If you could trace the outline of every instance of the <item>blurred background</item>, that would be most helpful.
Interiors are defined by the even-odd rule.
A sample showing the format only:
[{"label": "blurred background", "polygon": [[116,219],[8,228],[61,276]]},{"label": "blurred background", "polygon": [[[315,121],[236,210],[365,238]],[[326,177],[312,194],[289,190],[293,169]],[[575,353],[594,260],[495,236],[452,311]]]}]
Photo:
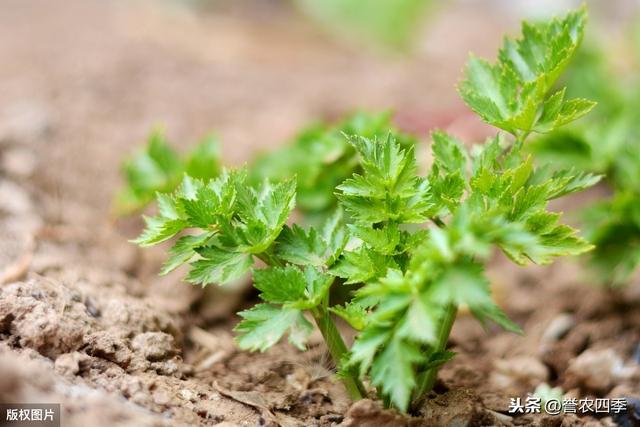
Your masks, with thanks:
[{"label": "blurred background", "polygon": [[[356,109],[393,110],[398,127],[424,136],[432,127],[448,128],[468,140],[483,128],[462,104],[454,88],[469,52],[492,57],[504,32],[515,34],[521,18],[541,18],[580,4],[576,1],[459,0],[444,2],[432,0],[341,0],[169,0],[141,1],[67,0],[62,4],[36,0],[3,0],[0,6],[0,139],[3,143],[3,168],[13,175],[30,177],[51,199],[52,215],[77,221],[96,221],[95,208],[108,212],[112,192],[119,184],[119,163],[136,147],[142,145],[151,128],[160,125],[165,129],[170,141],[181,151],[212,130],[221,138],[224,163],[234,166],[252,158],[256,152],[281,144],[312,119],[335,119]],[[627,34],[639,7],[636,0],[591,2],[589,37],[607,41],[614,61],[621,45],[614,42]]]}]

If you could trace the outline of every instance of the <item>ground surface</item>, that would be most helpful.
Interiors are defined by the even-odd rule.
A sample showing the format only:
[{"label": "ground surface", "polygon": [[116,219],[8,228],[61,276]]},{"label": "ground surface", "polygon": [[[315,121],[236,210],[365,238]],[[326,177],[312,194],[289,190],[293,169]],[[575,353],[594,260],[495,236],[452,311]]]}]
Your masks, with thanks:
[{"label": "ground surface", "polygon": [[640,291],[637,284],[615,295],[585,286],[578,266],[560,263],[550,268],[518,270],[499,258],[491,268],[500,304],[526,329],[524,338],[492,330],[487,334],[462,312],[450,345],[460,355],[442,370],[436,395],[422,411],[409,418],[381,410],[375,401],[350,402],[332,372],[319,337],[314,338],[306,354],[281,345],[264,354],[241,353],[232,342],[233,313],[252,298],[243,287],[225,292],[210,288],[206,293],[180,282],[180,274],[157,278],[164,248],[142,252],[126,241],[141,229],[138,219],[112,221],[108,215],[112,194],[119,184],[118,164],[158,121],[164,124],[170,136],[186,146],[211,128],[221,134],[225,160],[234,165],[287,138],[309,118],[334,117],[360,106],[396,109],[398,125],[422,133],[434,126],[448,127],[466,136],[479,131],[455,97],[453,87],[467,51],[490,52],[507,23],[476,18],[482,10],[467,4],[444,11],[427,31],[414,59],[385,58],[328,42],[319,33],[277,6],[249,7],[198,15],[173,3],[114,2],[69,0],[60,8],[43,1],[5,0],[0,8],[0,322],[0,402],[61,402],[65,426],[246,425],[444,426],[449,425],[613,425],[611,419],[505,415],[510,396],[523,396],[545,381],[577,396],[635,396],[639,390]]}]

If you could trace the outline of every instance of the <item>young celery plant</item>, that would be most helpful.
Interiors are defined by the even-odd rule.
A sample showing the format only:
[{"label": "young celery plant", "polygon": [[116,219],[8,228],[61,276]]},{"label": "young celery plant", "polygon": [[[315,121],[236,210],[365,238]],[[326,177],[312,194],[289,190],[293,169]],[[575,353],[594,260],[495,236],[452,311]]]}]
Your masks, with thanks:
[{"label": "young celery plant", "polygon": [[[136,242],[144,246],[164,241],[189,228],[200,232],[181,236],[172,248],[163,273],[190,261],[191,268],[186,280],[196,284],[224,283],[240,278],[250,271],[263,303],[238,314],[243,318],[236,328],[240,348],[264,351],[284,337],[301,350],[313,326],[306,317],[314,318],[352,399],[362,398],[366,391],[359,379],[366,377],[388,404],[406,412],[411,401],[417,407],[435,383],[438,368],[454,355],[445,348],[459,307],[465,305],[483,324],[492,321],[511,331],[521,331],[492,300],[483,268],[496,247],[518,264],[551,262],[555,257],[583,253],[591,248],[571,227],[559,223],[560,214],[547,210],[548,201],[593,185],[599,177],[569,170],[554,172],[535,167],[531,158],[523,155],[523,144],[530,133],[552,130],[585,114],[594,104],[584,100],[564,100],[564,90],[546,96],[580,41],[585,21],[584,9],[548,23],[523,26],[524,37],[516,42],[507,38],[496,65],[472,57],[460,90],[465,101],[488,122],[514,135],[510,139],[500,134],[471,153],[458,140],[442,132],[433,133],[433,164],[427,177],[418,176],[413,146],[402,146],[391,133],[386,139],[353,136],[348,141],[358,157],[359,171],[336,188],[339,208],[320,229],[285,225],[293,209],[296,190],[294,180],[249,182],[246,170],[227,171],[208,183],[187,177],[173,195],[158,194],[159,215],[147,219],[147,229]],[[344,305],[332,305],[328,294],[338,279],[357,288]],[[358,332],[353,346],[348,350],[330,314],[342,317]],[[256,258],[262,260],[267,267],[252,270]]]}]

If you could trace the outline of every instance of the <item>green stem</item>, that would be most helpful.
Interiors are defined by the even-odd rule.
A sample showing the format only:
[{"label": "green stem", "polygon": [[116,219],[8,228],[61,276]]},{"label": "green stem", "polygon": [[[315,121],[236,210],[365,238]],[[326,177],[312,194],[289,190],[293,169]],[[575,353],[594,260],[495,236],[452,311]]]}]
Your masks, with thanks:
[{"label": "green stem", "polygon": [[[451,330],[457,314],[458,308],[456,304],[450,304],[446,307],[444,316],[440,325],[436,342],[433,347],[432,353],[444,351],[446,348]],[[417,385],[414,396],[413,407],[417,408],[421,405],[425,398],[427,393],[431,391],[436,381],[439,368],[439,366],[428,369],[418,375]]]},{"label": "green stem", "polygon": [[[344,356],[348,351],[347,347],[342,338],[329,313],[325,308],[329,306],[328,293],[319,306],[310,310],[328,348],[334,362],[336,366],[339,366]],[[356,375],[351,372],[344,372],[342,380],[352,401],[361,399],[366,395],[366,391],[363,385]],[[281,267],[285,264],[273,254],[270,249],[255,255],[268,265]]]},{"label": "green stem", "polygon": [[440,228],[443,228],[447,225],[442,220],[440,217],[436,216],[430,219]]},{"label": "green stem", "polygon": [[[331,318],[329,313],[321,307],[311,310],[315,321],[320,330],[335,364],[338,366],[348,350],[335,324]],[[351,399],[356,400],[362,399],[366,394],[365,388],[356,375],[351,372],[342,372],[342,380]]]}]

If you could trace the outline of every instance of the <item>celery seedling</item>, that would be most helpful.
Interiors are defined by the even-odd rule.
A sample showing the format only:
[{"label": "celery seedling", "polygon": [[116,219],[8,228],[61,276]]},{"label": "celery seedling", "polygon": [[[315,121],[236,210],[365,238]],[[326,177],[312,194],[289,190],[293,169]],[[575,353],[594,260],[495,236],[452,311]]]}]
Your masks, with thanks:
[{"label": "celery seedling", "polygon": [[[181,236],[172,248],[163,273],[190,262],[189,282],[204,285],[226,283],[251,272],[263,303],[240,313],[238,344],[244,349],[264,351],[287,335],[290,343],[303,350],[314,321],[321,332],[351,397],[360,399],[367,391],[360,380],[366,376],[388,404],[406,412],[411,402],[418,406],[435,383],[438,368],[453,356],[446,344],[459,307],[465,305],[482,324],[492,321],[510,331],[521,331],[492,300],[483,267],[496,247],[518,264],[546,264],[559,256],[580,254],[592,248],[570,226],[559,223],[560,214],[547,210],[547,202],[593,185],[599,177],[571,170],[553,171],[535,166],[531,157],[523,154],[523,144],[531,132],[550,131],[587,113],[594,104],[585,100],[565,100],[564,90],[546,95],[580,43],[587,13],[582,9],[559,19],[537,25],[523,24],[523,39],[507,39],[495,65],[472,57],[460,88],[463,98],[484,120],[512,134],[510,138],[501,133],[470,153],[462,143],[441,131],[433,133],[433,164],[427,176],[418,175],[413,145],[401,144],[391,133],[385,138],[352,135],[347,141],[356,158],[359,170],[335,188],[339,207],[320,228],[288,225],[296,197],[296,180],[250,182],[246,169],[225,171],[216,179],[206,182],[186,176],[178,192],[158,195],[159,215],[147,219],[147,228],[137,241],[143,247],[164,241],[190,228],[196,233]],[[342,281],[358,288],[345,304],[335,305],[328,296],[331,288]],[[332,313],[343,318],[358,332],[353,345],[349,350],[334,323]],[[256,260],[262,260],[266,266],[258,269]]]}]

